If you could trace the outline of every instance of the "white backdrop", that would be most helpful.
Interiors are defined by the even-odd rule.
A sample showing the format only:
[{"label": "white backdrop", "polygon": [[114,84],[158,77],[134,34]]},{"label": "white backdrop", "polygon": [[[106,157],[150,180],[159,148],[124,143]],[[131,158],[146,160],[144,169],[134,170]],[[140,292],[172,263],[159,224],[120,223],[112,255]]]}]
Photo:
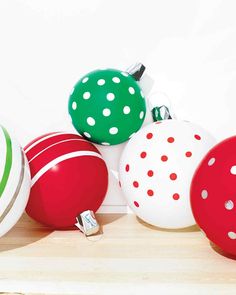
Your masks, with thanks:
[{"label": "white backdrop", "polygon": [[[67,112],[68,95],[73,85],[84,73],[100,67],[109,67],[125,69],[134,62],[140,61],[147,66],[146,73],[156,81],[151,91],[160,91],[166,93],[170,99],[177,117],[198,123],[210,131],[220,140],[236,133],[236,30],[236,1],[204,0],[121,1],[101,0],[0,0],[0,122],[11,130],[23,145],[35,137],[47,132],[61,130],[73,131]],[[114,175],[117,170],[117,164],[124,145],[105,147],[100,149],[114,173],[110,172],[110,185],[107,197],[101,210],[107,212],[123,212],[127,210],[120,190]],[[150,94],[149,84],[143,80],[144,93]],[[151,120],[149,115],[146,121]]]}]

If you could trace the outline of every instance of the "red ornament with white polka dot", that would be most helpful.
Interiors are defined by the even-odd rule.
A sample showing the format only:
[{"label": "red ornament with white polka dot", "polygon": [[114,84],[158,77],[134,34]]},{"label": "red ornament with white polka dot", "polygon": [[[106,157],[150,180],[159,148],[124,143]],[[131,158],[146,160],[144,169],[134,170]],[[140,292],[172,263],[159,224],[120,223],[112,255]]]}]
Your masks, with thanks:
[{"label": "red ornament with white polka dot", "polygon": [[121,157],[120,170],[120,179],[122,189],[130,207],[140,218],[150,224],[164,228],[182,228],[190,226],[195,223],[191,210],[189,192],[192,177],[197,166],[202,158],[215,143],[214,138],[202,128],[194,124],[185,121],[175,120],[162,120],[164,121],[155,122],[143,128],[132,137],[128,143]]},{"label": "red ornament with white polka dot", "polygon": [[223,141],[211,149],[202,161],[197,170],[193,178],[191,188],[191,204],[194,216],[199,226],[205,233],[208,239],[224,250],[225,252],[236,256],[236,135]]},{"label": "red ornament with white polka dot", "polygon": [[85,210],[91,210],[95,212],[100,206],[106,194],[108,182],[108,174],[106,165],[101,155],[95,146],[82,137],[78,135],[59,132],[54,132],[37,138],[25,147],[25,152],[29,162],[32,179],[30,198],[26,208],[28,215],[37,221],[57,229],[61,229],[73,226],[76,222],[76,217]]}]

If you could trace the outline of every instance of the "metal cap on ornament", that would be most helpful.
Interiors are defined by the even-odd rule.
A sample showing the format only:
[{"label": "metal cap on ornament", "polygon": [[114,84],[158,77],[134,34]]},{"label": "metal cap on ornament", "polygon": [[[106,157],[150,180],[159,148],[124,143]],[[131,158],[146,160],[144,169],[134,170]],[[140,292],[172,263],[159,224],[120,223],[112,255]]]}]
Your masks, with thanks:
[{"label": "metal cap on ornament", "polygon": [[128,73],[137,81],[140,81],[141,77],[142,77],[144,72],[146,68],[142,63],[136,63],[132,65],[125,71]]},{"label": "metal cap on ornament", "polygon": [[97,233],[98,232],[100,228],[95,216],[94,212],[91,210],[87,210],[78,215],[76,219],[77,223],[74,224],[87,236],[93,235]]},{"label": "metal cap on ornament", "polygon": [[161,92],[154,92],[150,95],[149,100],[149,108],[151,109],[152,117],[154,122],[159,121],[172,119],[176,119],[176,117],[172,109],[172,107],[169,99],[167,95]]}]

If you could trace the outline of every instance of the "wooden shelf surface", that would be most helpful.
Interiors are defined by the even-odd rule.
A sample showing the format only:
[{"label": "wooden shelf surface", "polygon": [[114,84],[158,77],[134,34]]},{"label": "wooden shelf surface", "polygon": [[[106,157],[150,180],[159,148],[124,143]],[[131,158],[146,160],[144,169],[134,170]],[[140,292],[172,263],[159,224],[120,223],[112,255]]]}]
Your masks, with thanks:
[{"label": "wooden shelf surface", "polygon": [[98,295],[151,294],[236,294],[236,261],[223,255],[219,250],[212,246],[196,226],[183,230],[175,231],[158,229],[143,223],[133,215],[107,214],[97,216],[102,228],[103,234],[86,238],[78,230],[64,231],[53,231],[31,220],[28,216],[24,215],[15,227],[6,235],[0,239],[0,292],[13,294],[17,293],[24,294],[94,294]]}]

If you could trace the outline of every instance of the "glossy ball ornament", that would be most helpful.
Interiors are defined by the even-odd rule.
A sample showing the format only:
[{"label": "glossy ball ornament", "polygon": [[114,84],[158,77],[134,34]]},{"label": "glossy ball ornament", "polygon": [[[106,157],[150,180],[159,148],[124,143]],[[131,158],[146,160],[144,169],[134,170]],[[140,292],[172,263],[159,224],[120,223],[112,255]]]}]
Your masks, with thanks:
[{"label": "glossy ball ornament", "polygon": [[24,153],[18,142],[12,138],[8,131],[4,127],[0,126],[0,149],[1,153],[0,162],[0,237],[6,233],[14,226],[21,216],[25,209],[28,200],[30,188],[30,173],[28,163]]},{"label": "glossy ball ornament", "polygon": [[69,113],[71,117],[73,125],[78,132],[89,140],[102,145],[112,145],[121,143],[129,139],[131,135],[139,130],[144,120],[146,109],[144,96],[136,80],[128,73],[113,69],[107,69],[105,70],[97,70],[89,73],[80,79],[72,90],[69,101]]},{"label": "glossy ball ornament", "polygon": [[219,143],[208,152],[197,169],[192,181],[191,190],[191,204],[194,216],[199,226],[205,233],[209,240],[216,244],[225,252],[236,256],[236,135]]},{"label": "glossy ball ornament", "polygon": [[76,216],[86,210],[97,211],[103,201],[107,190],[108,180],[108,174],[106,165],[101,155],[96,147],[82,137],[78,135],[59,132],[47,134],[32,141],[25,149],[26,155],[29,161],[32,179],[32,184],[30,196],[26,209],[27,214],[37,221],[44,224],[57,229],[67,228],[73,226],[76,222]]},{"label": "glossy ball ornament", "polygon": [[120,170],[120,179],[122,189],[129,205],[136,215],[146,222],[159,227],[176,229],[191,226],[195,223],[191,210],[189,192],[192,176],[198,164],[202,158],[213,145],[215,141],[211,135],[199,126],[185,121],[173,120],[163,120],[146,126],[134,135],[127,144],[121,157]]}]

